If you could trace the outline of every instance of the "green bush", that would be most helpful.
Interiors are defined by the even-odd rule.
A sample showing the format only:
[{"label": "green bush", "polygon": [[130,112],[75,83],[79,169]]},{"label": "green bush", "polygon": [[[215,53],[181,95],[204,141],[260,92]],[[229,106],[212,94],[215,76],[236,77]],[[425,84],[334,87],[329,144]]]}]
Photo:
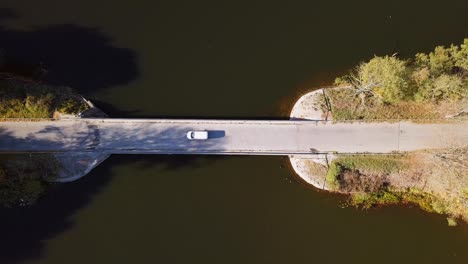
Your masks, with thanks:
[{"label": "green bush", "polygon": [[457,226],[457,222],[455,218],[451,217],[447,217],[447,222],[448,226],[453,227]]},{"label": "green bush", "polygon": [[455,61],[455,66],[459,67],[467,71],[468,71],[468,38],[464,38],[464,43],[460,45],[460,48],[455,48],[455,51],[453,51],[452,56],[454,57]]},{"label": "green bush", "polygon": [[342,166],[335,162],[332,162],[329,167],[326,177],[326,181],[330,188],[334,190],[339,190],[340,188],[338,178],[342,172]]},{"label": "green bush", "polygon": [[400,198],[396,195],[388,191],[383,190],[383,191],[368,193],[363,193],[361,192],[357,193],[353,193],[351,196],[351,203],[352,205],[367,209],[372,207],[376,205],[384,205],[395,204],[399,202],[400,202]]},{"label": "green bush", "polygon": [[455,65],[455,60],[451,53],[451,49],[447,49],[442,46],[437,46],[434,51],[428,54],[420,53],[416,54],[415,58],[415,62],[418,68],[427,68],[432,76],[437,77],[443,74],[449,73]]},{"label": "green bush", "polygon": [[432,200],[430,195],[428,194],[415,189],[411,189],[407,191],[400,193],[401,197],[402,197],[402,201],[416,204],[420,206],[423,210],[430,212],[434,212],[433,208],[432,207]]},{"label": "green bush", "polygon": [[445,100],[450,101],[457,101],[462,99],[468,97],[468,82],[463,80],[461,76],[455,75],[442,74],[435,79],[425,83],[419,87],[419,89],[415,97],[416,101],[430,101],[437,102]]},{"label": "green bush", "polygon": [[[340,89],[349,91],[342,93],[332,91],[328,92],[331,102],[332,114],[335,120],[382,119],[394,118],[395,119],[442,118],[447,114],[441,114],[446,110],[438,108],[450,104],[463,109],[464,102],[468,97],[468,39],[464,39],[464,43],[459,46],[452,45],[447,48],[440,46],[436,47],[433,52],[427,54],[421,53],[416,54],[414,60],[401,60],[393,56],[375,57],[369,61],[358,66],[348,75],[336,78],[335,84],[340,85],[345,83],[354,87],[354,89]],[[462,109],[451,109],[456,112]]]},{"label": "green bush", "polygon": [[395,192],[387,189],[376,192],[364,193],[363,192],[351,194],[350,199],[350,203],[355,206],[363,208],[369,208],[376,205],[385,205],[398,203],[400,202],[417,204],[420,208],[424,210],[429,212],[433,212],[443,214],[447,213],[446,206],[443,200],[436,197],[430,194],[421,191],[416,189],[410,189],[404,192]]},{"label": "green bush", "polygon": [[395,57],[391,57],[387,56],[381,57],[376,56],[368,62],[360,65],[358,70],[362,76],[363,84],[370,84],[374,83],[373,88],[374,93],[378,96],[381,97],[384,102],[396,102],[411,97],[412,93],[408,82],[409,70],[406,61],[402,61]]},{"label": "green bush", "polygon": [[439,76],[443,74],[452,74],[454,67],[460,67],[461,69],[468,70],[468,38],[464,39],[464,43],[458,46],[452,44],[450,47],[446,48],[444,46],[440,46],[436,47],[434,51],[428,54],[420,53],[416,54],[415,59],[415,64],[417,69],[427,68],[430,72],[433,78],[437,78]]},{"label": "green bush", "polygon": [[59,112],[66,114],[77,114],[82,112],[86,110],[88,106],[81,101],[80,101],[72,99],[68,99],[62,103],[59,109],[58,108]]},{"label": "green bush", "polygon": [[88,105],[69,88],[63,87],[53,87],[49,86],[18,82],[8,82],[4,81],[0,83],[0,118],[51,118],[55,110],[66,114],[75,114],[80,113],[87,109]]},{"label": "green bush", "polygon": [[441,46],[436,47],[434,51],[427,54],[420,53],[416,55],[414,69],[412,79],[417,86],[416,100],[421,101],[428,100],[436,103],[443,100],[454,101],[460,100],[468,97],[468,82],[466,79],[467,74],[462,71],[468,71],[468,39],[464,39],[464,43],[459,46],[452,45],[448,48]]}]

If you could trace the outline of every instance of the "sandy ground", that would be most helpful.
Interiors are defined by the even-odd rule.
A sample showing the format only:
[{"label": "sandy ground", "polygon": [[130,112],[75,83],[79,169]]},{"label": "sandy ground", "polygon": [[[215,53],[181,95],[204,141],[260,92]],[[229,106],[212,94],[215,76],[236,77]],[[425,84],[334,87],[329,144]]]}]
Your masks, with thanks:
[{"label": "sandy ground", "polygon": [[299,177],[307,183],[319,189],[326,190],[330,190],[326,183],[326,174],[328,170],[329,161],[328,160],[327,154],[318,154],[314,159],[309,156],[305,156],[299,155],[289,156],[291,164],[294,170]]},{"label": "sandy ground", "polygon": [[[296,155],[289,156],[291,164],[297,175],[307,183],[319,189],[329,190],[325,179],[329,164],[335,157],[330,154],[318,154],[316,157]],[[325,92],[323,88],[308,93],[302,96],[295,104],[290,114],[290,120],[297,120],[304,119],[311,120],[331,120],[330,110],[324,112],[321,108],[320,101],[324,100]]]},{"label": "sandy ground", "polygon": [[303,119],[312,120],[329,120],[329,111],[325,112],[321,109],[320,105],[320,101],[323,100],[324,94],[324,90],[323,88],[308,93],[302,96],[295,104],[290,114],[290,120],[299,120]]}]

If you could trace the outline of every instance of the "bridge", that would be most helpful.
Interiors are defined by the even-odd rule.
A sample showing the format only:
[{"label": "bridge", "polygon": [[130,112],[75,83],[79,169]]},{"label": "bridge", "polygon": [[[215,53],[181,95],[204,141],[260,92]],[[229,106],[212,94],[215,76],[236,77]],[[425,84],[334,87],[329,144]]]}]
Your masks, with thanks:
[{"label": "bridge", "polygon": [[[144,119],[84,118],[74,119],[20,121],[8,121],[0,122],[0,152],[41,152],[64,153],[88,152],[112,154],[201,154],[224,155],[303,155],[332,152],[343,153],[386,153],[450,147],[460,145],[466,145],[468,141],[468,121],[444,122],[435,124],[413,123],[409,122],[361,123],[357,122],[339,123],[324,121],[297,120],[293,121],[251,120]],[[209,140],[187,140],[186,133],[192,130],[208,130]]]}]

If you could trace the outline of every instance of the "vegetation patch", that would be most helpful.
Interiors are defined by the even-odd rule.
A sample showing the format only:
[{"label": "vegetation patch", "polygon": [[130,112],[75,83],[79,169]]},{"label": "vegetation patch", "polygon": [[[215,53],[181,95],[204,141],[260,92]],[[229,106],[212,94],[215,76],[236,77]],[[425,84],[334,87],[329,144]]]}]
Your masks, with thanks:
[{"label": "vegetation patch", "polygon": [[418,205],[422,209],[429,212],[433,212],[441,214],[447,213],[445,206],[442,200],[433,195],[421,191],[416,189],[409,189],[405,191],[401,191],[393,190],[390,188],[383,188],[380,190],[375,192],[371,192],[365,193],[364,192],[352,193],[350,199],[350,204],[359,207],[363,208],[368,209],[374,206],[381,205],[386,205],[400,203],[410,203]]},{"label": "vegetation patch", "polygon": [[374,174],[387,174],[399,171],[407,166],[406,162],[406,155],[399,154],[397,155],[350,155],[342,156],[332,162],[339,164],[346,169],[351,170],[360,170],[358,171]]},{"label": "vegetation patch", "polygon": [[[66,87],[56,87],[45,85],[25,77],[19,76],[4,69],[3,59],[0,53],[0,118],[52,118],[55,111],[65,114],[78,114],[89,108],[86,102],[70,88]],[[53,180],[55,179],[60,168],[60,164],[53,154],[0,154],[0,205],[5,207],[24,206],[32,204],[41,196]]]},{"label": "vegetation patch", "polygon": [[40,84],[30,83],[22,81],[2,80],[0,83],[0,118],[52,118],[55,111],[58,111],[64,114],[78,114],[88,109],[88,106],[81,97],[75,94],[70,87],[54,87]]},{"label": "vegetation patch", "polygon": [[391,192],[384,190],[380,190],[382,191],[368,193],[360,192],[351,194],[350,201],[352,205],[366,209],[368,209],[376,205],[386,205],[395,204],[400,202],[400,197]]},{"label": "vegetation patch", "polygon": [[341,156],[334,160],[330,165],[326,180],[329,185],[333,187],[333,189],[345,192],[379,192],[386,188],[386,176],[392,173],[395,173],[407,167],[408,166],[407,161],[404,155],[348,155],[344,156]]},{"label": "vegetation patch", "polygon": [[352,120],[405,119],[433,119],[457,116],[467,112],[468,106],[468,39],[465,39],[463,44],[458,46],[454,45],[447,47],[440,46],[428,54],[418,53],[413,59],[403,60],[393,56],[375,57],[369,61],[358,65],[350,74],[335,79],[335,85],[347,85],[352,88],[332,89],[328,90],[327,94],[330,100],[333,117],[335,121]]},{"label": "vegetation patch", "polygon": [[326,182],[329,187],[333,190],[340,190],[340,185],[339,178],[342,173],[343,169],[340,165],[335,162],[332,162],[329,167],[326,177]]},{"label": "vegetation patch", "polygon": [[[468,39],[464,39],[464,44],[447,47],[437,47],[429,54],[419,53],[413,58],[404,60],[394,56],[376,56],[367,62],[360,63],[347,75],[337,78],[334,83],[342,88],[327,89],[326,91],[334,121],[359,120],[369,121],[410,119],[425,122],[436,119],[457,118],[462,119],[468,115]],[[326,179],[328,185],[335,191],[350,194],[350,204],[364,208],[380,205],[400,203],[409,203],[416,204],[426,211],[449,215],[448,223],[453,226],[455,218],[461,218],[468,222],[468,148],[464,146],[460,148],[417,152],[406,155],[366,155],[340,156],[330,164]]]},{"label": "vegetation patch", "polygon": [[327,95],[330,101],[334,121],[359,120],[391,120],[414,119],[441,119],[445,117],[444,113],[438,110],[437,106],[431,103],[426,102],[406,101],[401,101],[390,104],[391,103],[384,103],[375,98],[367,98],[364,102],[354,95],[353,89],[331,89],[327,91]]},{"label": "vegetation patch", "polygon": [[52,154],[2,154],[0,157],[0,205],[6,207],[23,206],[32,204],[40,197],[52,180],[56,178],[60,165]]},{"label": "vegetation patch", "polygon": [[456,219],[452,218],[453,217],[448,217],[447,220],[448,226],[454,227],[457,226],[457,222]]},{"label": "vegetation patch", "polygon": [[468,181],[466,171],[468,164],[468,148],[415,152],[403,155],[352,155],[340,156],[331,162],[326,181],[335,191],[350,194],[349,203],[354,206],[367,209],[375,206],[402,203],[416,204],[425,211],[449,215],[452,219],[461,218],[468,222]]}]

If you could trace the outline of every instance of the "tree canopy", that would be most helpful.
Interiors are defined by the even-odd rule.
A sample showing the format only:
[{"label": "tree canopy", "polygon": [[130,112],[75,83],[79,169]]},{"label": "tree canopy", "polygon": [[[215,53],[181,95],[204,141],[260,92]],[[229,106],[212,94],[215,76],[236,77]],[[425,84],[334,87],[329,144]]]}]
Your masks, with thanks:
[{"label": "tree canopy", "polygon": [[393,102],[401,100],[408,96],[409,92],[409,84],[407,80],[409,72],[406,62],[394,57],[385,56],[380,58],[376,56],[367,63],[361,64],[357,70],[361,72],[362,78],[364,84],[372,84],[373,92],[385,102]]},{"label": "tree canopy", "polygon": [[352,85],[357,92],[354,94],[366,95],[363,97],[372,97],[384,103],[392,104],[402,101],[424,101],[437,103],[443,100],[448,101],[459,101],[468,98],[468,39],[464,39],[464,43],[458,46],[453,44],[449,47],[439,46],[429,53],[418,53],[413,60],[402,60],[394,56],[376,56],[369,61],[359,65],[348,75],[337,79],[336,82],[341,83],[345,82]]}]

